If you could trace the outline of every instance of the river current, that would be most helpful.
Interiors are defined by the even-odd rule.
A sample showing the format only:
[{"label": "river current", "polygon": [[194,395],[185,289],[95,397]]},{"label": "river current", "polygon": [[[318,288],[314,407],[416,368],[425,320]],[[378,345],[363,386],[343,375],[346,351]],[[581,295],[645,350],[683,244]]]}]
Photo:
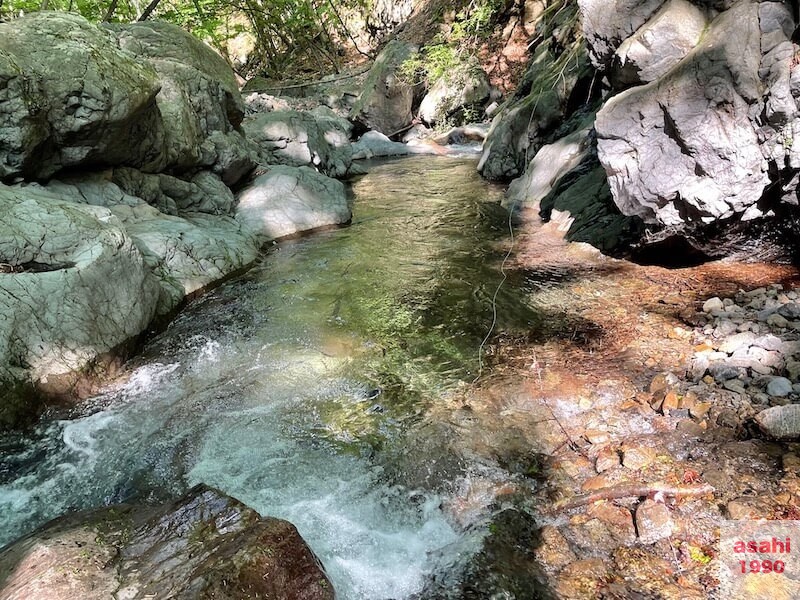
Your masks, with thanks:
[{"label": "river current", "polygon": [[[264,514],[291,520],[321,560],[342,600],[401,599],[420,591],[427,576],[452,553],[469,552],[458,529],[440,506],[454,483],[445,478],[422,487],[401,477],[402,470],[387,468],[392,456],[401,456],[407,435],[425,421],[427,408],[471,382],[479,372],[478,349],[493,320],[491,301],[499,282],[509,215],[499,206],[502,190],[479,179],[473,158],[418,157],[372,165],[368,174],[353,183],[354,220],[348,227],[274,245],[254,268],[194,301],[128,365],[126,378],[70,414],[45,418],[31,433],[0,436],[0,546],[69,511],[128,501],[159,501],[174,498],[198,482],[217,487]],[[531,327],[537,319],[510,283],[497,293],[497,333]]]}]

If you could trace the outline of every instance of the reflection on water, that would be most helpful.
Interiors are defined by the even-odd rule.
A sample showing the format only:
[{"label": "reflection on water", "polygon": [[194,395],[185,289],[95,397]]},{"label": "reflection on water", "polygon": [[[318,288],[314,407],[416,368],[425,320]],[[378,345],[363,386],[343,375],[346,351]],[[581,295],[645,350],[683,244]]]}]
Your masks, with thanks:
[{"label": "reflection on water", "polygon": [[[78,418],[43,423],[30,437],[8,436],[0,439],[0,545],[65,511],[134,499],[156,501],[173,497],[199,481],[220,488],[263,513],[292,520],[324,563],[342,599],[405,598],[419,590],[431,562],[430,555],[455,542],[459,535],[440,509],[439,493],[446,493],[446,481],[438,490],[415,490],[388,476],[375,458],[402,441],[403,433],[417,424],[426,407],[475,375],[478,346],[491,320],[489,301],[497,286],[507,215],[498,204],[501,192],[479,179],[472,160],[423,157],[376,165],[370,174],[353,184],[355,216],[351,227],[277,245],[258,267],[191,304],[132,364],[127,382],[88,403]],[[524,305],[512,285],[499,293],[500,331],[527,330],[537,325],[537,315]]]}]

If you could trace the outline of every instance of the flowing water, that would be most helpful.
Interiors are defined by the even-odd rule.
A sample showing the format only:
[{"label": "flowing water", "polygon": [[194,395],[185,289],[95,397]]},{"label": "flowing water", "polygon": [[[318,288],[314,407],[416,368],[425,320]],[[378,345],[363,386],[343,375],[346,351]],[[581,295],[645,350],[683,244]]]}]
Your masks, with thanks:
[{"label": "flowing water", "polygon": [[[450,482],[444,480],[419,490],[386,467],[387,457],[397,453],[408,433],[424,421],[427,408],[475,378],[478,368],[478,348],[492,321],[491,299],[498,285],[509,216],[498,204],[502,191],[477,177],[474,160],[422,157],[374,165],[369,174],[353,184],[354,216],[352,226],[276,245],[254,269],[193,302],[132,362],[127,380],[85,404],[75,416],[42,422],[32,434],[0,437],[0,546],[65,512],[130,500],[164,501],[201,482],[219,488],[264,514],[291,520],[323,562],[341,599],[405,598],[419,591],[437,556],[464,549],[457,530],[440,507]],[[524,303],[517,288],[507,284],[498,293],[498,332],[534,328],[537,317]]]}]

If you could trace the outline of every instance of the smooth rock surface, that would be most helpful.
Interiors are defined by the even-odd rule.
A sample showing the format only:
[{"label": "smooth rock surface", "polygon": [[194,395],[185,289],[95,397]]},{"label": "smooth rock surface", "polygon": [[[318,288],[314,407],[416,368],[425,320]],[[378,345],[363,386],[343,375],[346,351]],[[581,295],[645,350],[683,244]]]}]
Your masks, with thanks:
[{"label": "smooth rock surface", "polygon": [[306,167],[273,166],[257,178],[238,195],[238,205],[236,209],[236,220],[242,225],[242,230],[264,242],[322,227],[347,223],[352,215],[343,184]]}]

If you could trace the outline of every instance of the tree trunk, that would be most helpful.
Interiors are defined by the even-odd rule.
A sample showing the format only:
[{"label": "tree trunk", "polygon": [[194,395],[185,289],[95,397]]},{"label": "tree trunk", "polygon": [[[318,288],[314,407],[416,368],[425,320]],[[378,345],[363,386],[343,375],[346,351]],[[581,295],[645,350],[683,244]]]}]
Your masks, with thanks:
[{"label": "tree trunk", "polygon": [[140,16],[137,20],[139,22],[146,21],[154,11],[160,2],[162,0],[151,0],[151,1],[144,10]]},{"label": "tree trunk", "polygon": [[104,17],[102,22],[110,22],[111,19],[118,5],[118,0],[112,0]]}]

